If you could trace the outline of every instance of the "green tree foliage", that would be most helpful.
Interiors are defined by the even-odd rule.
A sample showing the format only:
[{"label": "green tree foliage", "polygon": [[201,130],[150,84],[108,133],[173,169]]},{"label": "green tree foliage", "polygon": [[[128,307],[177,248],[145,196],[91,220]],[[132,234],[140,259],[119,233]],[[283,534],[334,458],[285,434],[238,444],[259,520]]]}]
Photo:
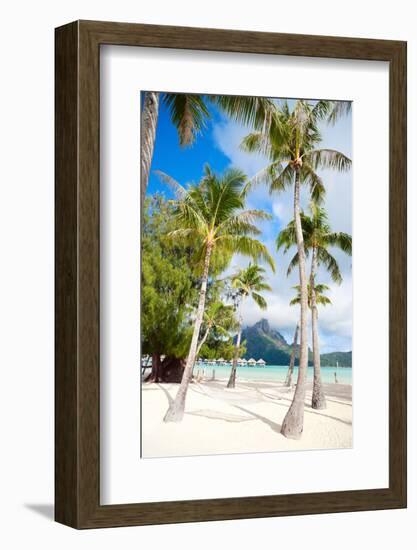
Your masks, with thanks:
[{"label": "green tree foliage", "polygon": [[192,250],[182,244],[167,238],[167,234],[173,227],[172,206],[160,196],[156,196],[146,200],[143,219],[142,244],[141,316],[142,336],[142,353],[147,354],[170,355],[181,358],[187,356],[192,330],[192,325],[189,318],[190,306],[198,300],[197,278],[190,268],[190,257]]}]

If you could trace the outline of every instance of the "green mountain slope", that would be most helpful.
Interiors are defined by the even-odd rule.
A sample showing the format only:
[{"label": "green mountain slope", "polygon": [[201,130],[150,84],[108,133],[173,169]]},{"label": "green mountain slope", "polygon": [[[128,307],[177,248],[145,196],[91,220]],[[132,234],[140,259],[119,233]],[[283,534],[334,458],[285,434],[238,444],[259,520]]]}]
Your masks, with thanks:
[{"label": "green mountain slope", "polygon": [[321,366],[334,366],[338,363],[338,367],[352,367],[352,352],[350,351],[348,352],[336,352],[321,354]]},{"label": "green mountain slope", "polygon": [[[246,353],[244,356],[246,359],[253,358],[257,360],[261,358],[265,360],[267,364],[278,365],[285,365],[289,364],[292,345],[287,342],[280,332],[270,327],[269,323],[266,319],[262,319],[253,326],[244,328],[242,334],[242,338],[246,343]],[[321,355],[321,362],[322,366],[335,366],[337,360],[340,367],[350,367],[352,362],[352,352],[334,352]],[[309,364],[312,364],[312,353],[309,349]],[[296,359],[296,366],[298,363],[298,353]]]}]

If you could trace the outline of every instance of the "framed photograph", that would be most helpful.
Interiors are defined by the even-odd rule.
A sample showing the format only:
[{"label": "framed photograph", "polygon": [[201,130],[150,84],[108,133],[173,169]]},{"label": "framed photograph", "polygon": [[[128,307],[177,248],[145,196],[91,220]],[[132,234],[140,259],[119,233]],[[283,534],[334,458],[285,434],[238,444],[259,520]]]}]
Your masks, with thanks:
[{"label": "framed photograph", "polygon": [[75,529],[402,508],[406,501],[406,42],[82,21],[56,28],[56,520]]}]

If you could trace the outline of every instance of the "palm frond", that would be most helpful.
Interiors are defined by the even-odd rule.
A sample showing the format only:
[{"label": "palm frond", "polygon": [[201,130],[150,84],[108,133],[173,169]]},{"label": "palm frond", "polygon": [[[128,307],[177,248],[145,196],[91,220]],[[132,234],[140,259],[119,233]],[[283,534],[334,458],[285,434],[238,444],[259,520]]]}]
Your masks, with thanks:
[{"label": "palm frond", "polygon": [[339,266],[335,258],[324,248],[319,248],[317,252],[318,256],[319,263],[325,266],[327,271],[329,272],[333,281],[338,284],[341,284],[342,281],[342,277]]},{"label": "palm frond", "polygon": [[321,283],[317,283],[319,284],[315,284],[315,289],[317,293],[321,293],[320,294],[330,290],[330,288],[328,285]]},{"label": "palm frond", "polygon": [[350,256],[352,255],[352,238],[349,234],[342,232],[338,232],[336,233],[331,233],[326,236],[326,238],[328,245],[338,248]]},{"label": "palm frond", "polygon": [[254,261],[263,260],[267,262],[274,273],[275,271],[275,263],[266,246],[258,240],[245,235],[234,235],[227,234],[218,236],[218,241],[225,250],[232,250],[236,253],[239,253],[245,256],[251,257]]},{"label": "palm frond", "polygon": [[322,180],[308,162],[304,162],[301,173],[302,177],[302,182],[309,184],[310,188],[310,194],[313,201],[317,204],[319,204],[323,202],[326,191],[324,184]]},{"label": "palm frond", "polygon": [[276,107],[274,101],[268,98],[256,96],[239,96],[217,95],[211,95],[206,98],[215,104],[222,110],[238,123],[258,129],[263,129],[266,133],[270,130],[272,126],[279,128],[279,120],[276,116]]},{"label": "palm frond", "polygon": [[163,100],[170,112],[172,121],[177,128],[180,144],[182,146],[192,145],[195,140],[197,134],[200,133],[205,126],[207,118],[210,118],[210,114],[201,95],[174,93],[164,93]]},{"label": "palm frond", "polygon": [[[291,260],[287,269],[287,277],[291,274],[294,269],[294,268],[298,267],[299,263],[299,256],[297,251],[296,253]],[[305,252],[307,257],[307,249]]]},{"label": "palm frond", "polygon": [[333,125],[342,117],[350,114],[352,107],[352,101],[333,101],[333,107],[328,117],[328,122]]},{"label": "palm frond", "polygon": [[168,185],[174,192],[178,199],[182,199],[186,197],[188,191],[183,186],[172,177],[165,173],[159,170],[153,172],[160,178],[162,182]]},{"label": "palm frond", "polygon": [[334,109],[334,101],[326,100],[319,100],[315,105],[312,110],[312,116],[315,122],[326,119]]},{"label": "palm frond", "polygon": [[267,303],[265,299],[259,294],[255,292],[252,292],[251,296],[260,309],[264,310],[267,309]]},{"label": "palm frond", "polygon": [[[331,300],[324,294],[330,288],[324,284],[317,284],[312,287],[312,285],[308,283],[307,288],[307,295],[308,307],[311,308],[313,299],[313,293],[312,289],[314,288],[315,300],[317,305],[325,305],[331,304]],[[296,296],[290,301],[290,305],[296,305],[301,303],[301,285],[296,285],[293,287],[296,291]]]},{"label": "palm frond", "polygon": [[316,304],[318,305],[322,305],[324,306],[329,305],[332,303],[330,299],[326,296],[318,295],[316,293]]},{"label": "palm frond", "polygon": [[272,159],[274,155],[273,150],[271,146],[268,134],[260,131],[256,132],[253,132],[244,137],[240,145],[240,147],[243,151],[251,153],[257,153],[262,154]]},{"label": "palm frond", "polygon": [[294,220],[292,220],[284,229],[280,231],[276,239],[276,248],[278,252],[283,247],[285,254],[290,248],[296,244],[296,233]]},{"label": "palm frond", "polygon": [[352,161],[345,155],[337,150],[327,149],[317,149],[304,153],[304,158],[316,169],[320,168],[323,169],[334,169],[341,172],[348,171],[351,167]]},{"label": "palm frond", "polygon": [[293,166],[288,162],[283,169],[271,180],[270,187],[270,193],[276,191],[280,192],[286,190],[293,183],[294,173]]},{"label": "palm frond", "polygon": [[220,234],[225,232],[229,232],[232,234],[250,234],[255,235],[260,234],[260,230],[254,224],[255,221],[259,221],[271,219],[271,215],[261,210],[246,210],[228,218],[219,224],[215,234]]}]

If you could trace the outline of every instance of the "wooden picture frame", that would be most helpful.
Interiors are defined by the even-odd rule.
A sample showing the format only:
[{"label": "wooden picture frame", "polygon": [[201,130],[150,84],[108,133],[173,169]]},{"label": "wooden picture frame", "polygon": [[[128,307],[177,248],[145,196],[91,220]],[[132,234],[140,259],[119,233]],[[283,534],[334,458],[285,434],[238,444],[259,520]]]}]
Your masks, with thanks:
[{"label": "wooden picture frame", "polygon": [[[406,42],[267,33],[86,21],[77,21],[56,29],[56,273],[55,468],[55,517],[57,521],[75,528],[92,528],[250,518],[402,508],[406,507],[406,153]],[[107,44],[150,47],[381,61],[389,62],[390,109],[389,150],[389,226],[390,230],[389,269],[389,488],[317,493],[115,505],[100,505],[99,490],[100,403],[99,306],[99,67],[100,46]]]}]

